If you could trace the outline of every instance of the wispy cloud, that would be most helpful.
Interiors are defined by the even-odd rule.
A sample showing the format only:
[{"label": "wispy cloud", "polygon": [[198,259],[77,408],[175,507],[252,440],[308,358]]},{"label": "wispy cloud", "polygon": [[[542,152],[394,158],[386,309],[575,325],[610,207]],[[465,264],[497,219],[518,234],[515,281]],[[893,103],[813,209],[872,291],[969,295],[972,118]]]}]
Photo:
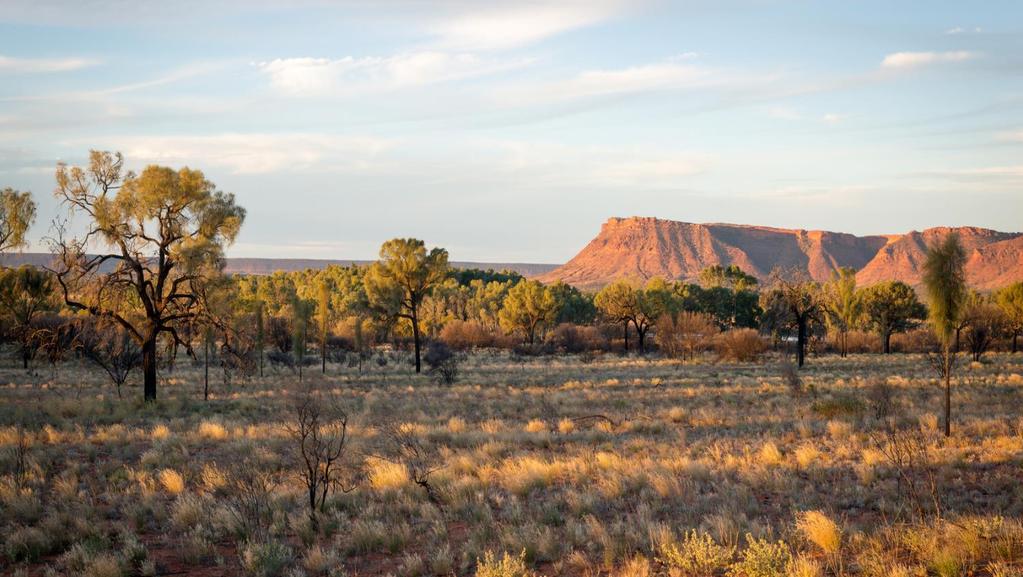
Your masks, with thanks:
[{"label": "wispy cloud", "polygon": [[501,91],[499,98],[503,103],[525,105],[543,103],[571,101],[583,99],[653,91],[666,89],[697,88],[724,84],[728,81],[722,74],[707,67],[689,62],[693,55],[687,54],[669,60],[617,69],[597,69],[583,71],[564,79],[513,86]]},{"label": "wispy cloud", "polygon": [[557,2],[547,1],[526,0],[512,3],[483,2],[474,4],[478,9],[458,14],[442,20],[431,26],[431,31],[438,39],[439,44],[450,49],[475,51],[507,49],[535,43],[558,34],[603,22],[623,12],[628,3],[622,0],[570,0]]},{"label": "wispy cloud", "polygon": [[335,94],[385,91],[453,81],[490,74],[527,64],[527,60],[497,61],[463,53],[456,54],[434,51],[421,51],[385,57],[345,58],[336,59],[318,58],[288,58],[256,63],[257,67],[268,77],[272,86],[281,93],[292,96],[322,96]]},{"label": "wispy cloud", "polygon": [[945,31],[945,35],[953,35],[968,34],[972,33],[977,34],[981,33],[983,31],[981,27],[966,27],[956,26]]},{"label": "wispy cloud", "polygon": [[256,174],[302,170],[333,172],[359,172],[373,169],[378,163],[380,155],[392,145],[392,141],[371,137],[346,137],[318,134],[304,134],[230,133],[203,136],[123,136],[109,139],[110,145],[122,151],[130,162],[225,168],[235,174]]},{"label": "wispy cloud", "polygon": [[0,72],[31,73],[50,73],[72,71],[97,65],[97,60],[82,58],[19,58],[0,55]]},{"label": "wispy cloud", "polygon": [[488,170],[498,173],[513,175],[517,179],[526,179],[539,186],[568,186],[592,189],[610,187],[635,188],[666,188],[679,187],[691,177],[707,171],[714,162],[713,157],[705,153],[689,151],[669,151],[639,148],[596,146],[571,146],[547,143],[512,141],[514,142],[482,143],[481,149],[493,147],[499,151],[498,157]]},{"label": "wispy cloud", "polygon": [[950,51],[940,52],[926,51],[924,52],[899,52],[886,55],[882,61],[881,67],[891,69],[908,69],[940,63],[957,63],[975,59],[979,57],[980,53],[969,51]]}]

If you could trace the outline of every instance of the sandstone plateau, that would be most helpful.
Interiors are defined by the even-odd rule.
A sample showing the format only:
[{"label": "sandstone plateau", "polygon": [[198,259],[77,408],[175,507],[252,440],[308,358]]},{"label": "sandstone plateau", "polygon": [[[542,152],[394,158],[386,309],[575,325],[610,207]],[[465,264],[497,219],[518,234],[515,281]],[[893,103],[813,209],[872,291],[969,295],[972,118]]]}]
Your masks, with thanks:
[{"label": "sandstone plateau", "polygon": [[981,290],[995,289],[1023,278],[1023,233],[1009,233],[974,227],[936,228],[902,234],[863,236],[828,231],[783,229],[759,226],[714,223],[698,224],[644,217],[610,218],[596,237],[568,263],[537,278],[544,282],[564,281],[581,288],[596,289],[618,278],[646,279],[658,276],[670,279],[695,280],[700,271],[711,265],[736,265],[763,280],[776,268],[801,271],[818,281],[827,281],[839,267],[850,267],[857,271],[858,283],[865,286],[886,280],[900,280],[914,286],[919,286],[927,246],[953,230],[958,231],[968,255],[967,274],[970,285]]}]

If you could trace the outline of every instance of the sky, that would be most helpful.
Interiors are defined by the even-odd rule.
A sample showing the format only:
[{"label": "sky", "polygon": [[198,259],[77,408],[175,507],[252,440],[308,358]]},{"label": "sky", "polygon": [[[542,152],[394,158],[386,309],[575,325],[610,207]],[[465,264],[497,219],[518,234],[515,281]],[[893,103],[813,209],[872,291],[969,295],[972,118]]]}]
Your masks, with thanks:
[{"label": "sky", "polygon": [[963,225],[1023,231],[1023,2],[588,0],[542,1],[314,0],[0,0],[0,186],[32,191],[40,208],[30,250],[45,250],[52,223],[67,216],[53,196],[55,163],[83,164],[90,149],[121,151],[136,171],[149,164],[197,168],[247,209],[247,219],[230,257],[373,258],[385,239],[411,236],[448,249],[453,260],[563,263],[586,244],[609,216],[650,216],[690,222],[726,222],[874,234]]}]

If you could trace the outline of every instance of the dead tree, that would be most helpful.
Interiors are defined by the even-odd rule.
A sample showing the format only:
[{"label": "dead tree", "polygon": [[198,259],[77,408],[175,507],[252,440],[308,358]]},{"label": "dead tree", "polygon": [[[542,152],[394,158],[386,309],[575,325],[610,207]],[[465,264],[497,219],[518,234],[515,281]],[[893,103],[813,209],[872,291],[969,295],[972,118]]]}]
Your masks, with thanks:
[{"label": "dead tree", "polygon": [[350,492],[357,487],[359,479],[356,469],[348,460],[351,442],[348,427],[348,414],[332,399],[326,399],[316,394],[312,386],[307,386],[292,405],[290,420],[285,423],[285,428],[295,445],[300,475],[307,491],[310,519],[315,530],[318,526],[317,514],[324,511],[327,498],[332,491]]}]

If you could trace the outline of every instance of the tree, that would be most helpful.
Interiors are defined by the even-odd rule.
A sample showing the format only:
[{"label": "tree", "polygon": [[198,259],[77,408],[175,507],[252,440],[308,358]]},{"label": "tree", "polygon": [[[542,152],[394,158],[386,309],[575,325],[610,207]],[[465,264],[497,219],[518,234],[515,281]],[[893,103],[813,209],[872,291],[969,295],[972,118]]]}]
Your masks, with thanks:
[{"label": "tree", "polygon": [[978,298],[969,302],[965,308],[963,313],[966,329],[965,340],[974,361],[979,361],[984,353],[988,350],[993,341],[1004,329],[1006,325],[1006,319],[1002,309],[985,298]]},{"label": "tree", "polygon": [[780,323],[796,328],[797,332],[797,364],[800,368],[804,365],[806,345],[811,324],[815,322],[821,322],[821,315],[823,308],[820,288],[817,283],[797,273],[786,276],[776,272],[771,290],[762,295],[762,308],[771,312]]},{"label": "tree", "polygon": [[415,353],[415,371],[421,373],[421,337],[419,319],[419,308],[423,300],[435,286],[443,282],[448,274],[448,252],[441,248],[433,248],[428,253],[422,240],[410,239],[393,239],[384,243],[380,250],[380,260],[371,265],[365,276],[365,287],[370,306],[387,317],[408,320],[412,328]]},{"label": "tree", "polygon": [[535,280],[523,280],[510,289],[499,312],[499,321],[502,328],[508,333],[520,332],[530,345],[534,344],[538,336],[542,340],[545,333],[556,321],[559,310],[559,304],[552,290]]},{"label": "tree", "polygon": [[848,346],[848,333],[858,325],[863,315],[863,301],[861,293],[857,291],[855,269],[843,267],[836,271],[832,279],[824,287],[824,297],[827,322],[830,328],[838,333],[838,338],[841,356],[846,357]]},{"label": "tree", "polygon": [[920,303],[914,290],[908,285],[899,281],[887,281],[863,288],[862,299],[868,325],[881,336],[883,354],[889,354],[892,333],[908,331],[926,318],[927,312],[925,307]]},{"label": "tree", "polygon": [[24,246],[26,242],[25,235],[30,227],[34,223],[36,215],[36,206],[29,192],[20,192],[9,187],[0,191],[0,254],[12,249]]},{"label": "tree", "polygon": [[933,363],[939,374],[945,380],[945,399],[944,432],[947,438],[951,433],[951,376],[956,364],[956,354],[953,348],[956,329],[963,316],[964,306],[968,293],[965,276],[966,253],[956,232],[952,232],[929,248],[923,268],[923,281],[929,301],[929,316],[932,327],[941,345],[941,351],[937,357],[933,358]]},{"label": "tree", "polygon": [[0,272],[0,309],[8,321],[12,336],[19,346],[19,352],[25,369],[27,369],[36,349],[35,328],[34,324],[39,315],[56,310],[54,298],[53,276],[47,272],[27,265],[14,269],[5,269]]},{"label": "tree", "polygon": [[319,339],[319,345],[321,357],[321,373],[325,374],[326,370],[327,346],[330,317],[330,286],[325,279],[321,279],[318,288],[319,292],[318,297]]},{"label": "tree", "polygon": [[308,328],[313,312],[313,303],[297,298],[296,298],[292,305],[292,320],[291,324],[292,336],[292,345],[291,349],[295,366],[297,367],[300,383],[302,380],[306,354],[306,345],[308,341]]},{"label": "tree", "polygon": [[307,491],[310,520],[313,528],[318,529],[318,513],[324,512],[327,498],[330,492],[339,490],[343,493],[349,493],[357,487],[359,480],[359,469],[350,462],[351,439],[348,428],[348,415],[338,403],[333,395],[320,396],[310,387],[306,387],[297,396],[292,407],[292,417],[283,426],[297,447],[296,463]]},{"label": "tree", "polygon": [[1015,353],[1018,351],[1017,340],[1020,333],[1023,332],[1023,282],[1016,282],[1000,290],[996,295],[996,303],[1002,311],[1005,318],[1006,330],[1011,336],[1012,341],[1011,352]]},{"label": "tree", "polygon": [[628,351],[629,331],[629,325],[638,307],[638,300],[636,291],[630,283],[624,280],[618,280],[602,288],[595,296],[594,303],[601,314],[609,323],[622,323],[624,328],[624,334],[625,350]]},{"label": "tree", "polygon": [[580,324],[591,324],[596,316],[597,310],[593,302],[593,295],[582,292],[578,289],[560,280],[549,286],[557,302],[559,310],[555,324],[567,323]]},{"label": "tree", "polygon": [[121,398],[122,385],[143,360],[142,352],[133,336],[119,324],[103,317],[84,323],[77,340],[77,344],[83,356],[104,370],[116,387],[118,397]]},{"label": "tree", "polygon": [[727,288],[737,292],[742,291],[751,291],[755,289],[758,284],[758,280],[744,271],[738,265],[731,265],[726,268],[720,265],[713,265],[702,270],[698,276],[701,285],[705,288],[716,288],[718,287]]},{"label": "tree", "polygon": [[[56,195],[74,216],[83,216],[88,221],[81,236],[66,239],[62,228],[53,244],[58,257],[55,273],[65,304],[70,308],[119,323],[139,345],[142,351],[145,401],[155,400],[157,391],[157,344],[161,334],[167,334],[193,354],[190,344],[181,338],[178,330],[204,316],[204,286],[223,271],[224,248],[234,242],[244,219],[245,210],[235,204],[234,195],[219,191],[200,171],[184,168],[177,170],[153,165],[146,167],[140,175],[124,171],[122,154],[91,150],[88,168],[58,165]],[[93,250],[109,250],[95,254],[88,253]]]}]

